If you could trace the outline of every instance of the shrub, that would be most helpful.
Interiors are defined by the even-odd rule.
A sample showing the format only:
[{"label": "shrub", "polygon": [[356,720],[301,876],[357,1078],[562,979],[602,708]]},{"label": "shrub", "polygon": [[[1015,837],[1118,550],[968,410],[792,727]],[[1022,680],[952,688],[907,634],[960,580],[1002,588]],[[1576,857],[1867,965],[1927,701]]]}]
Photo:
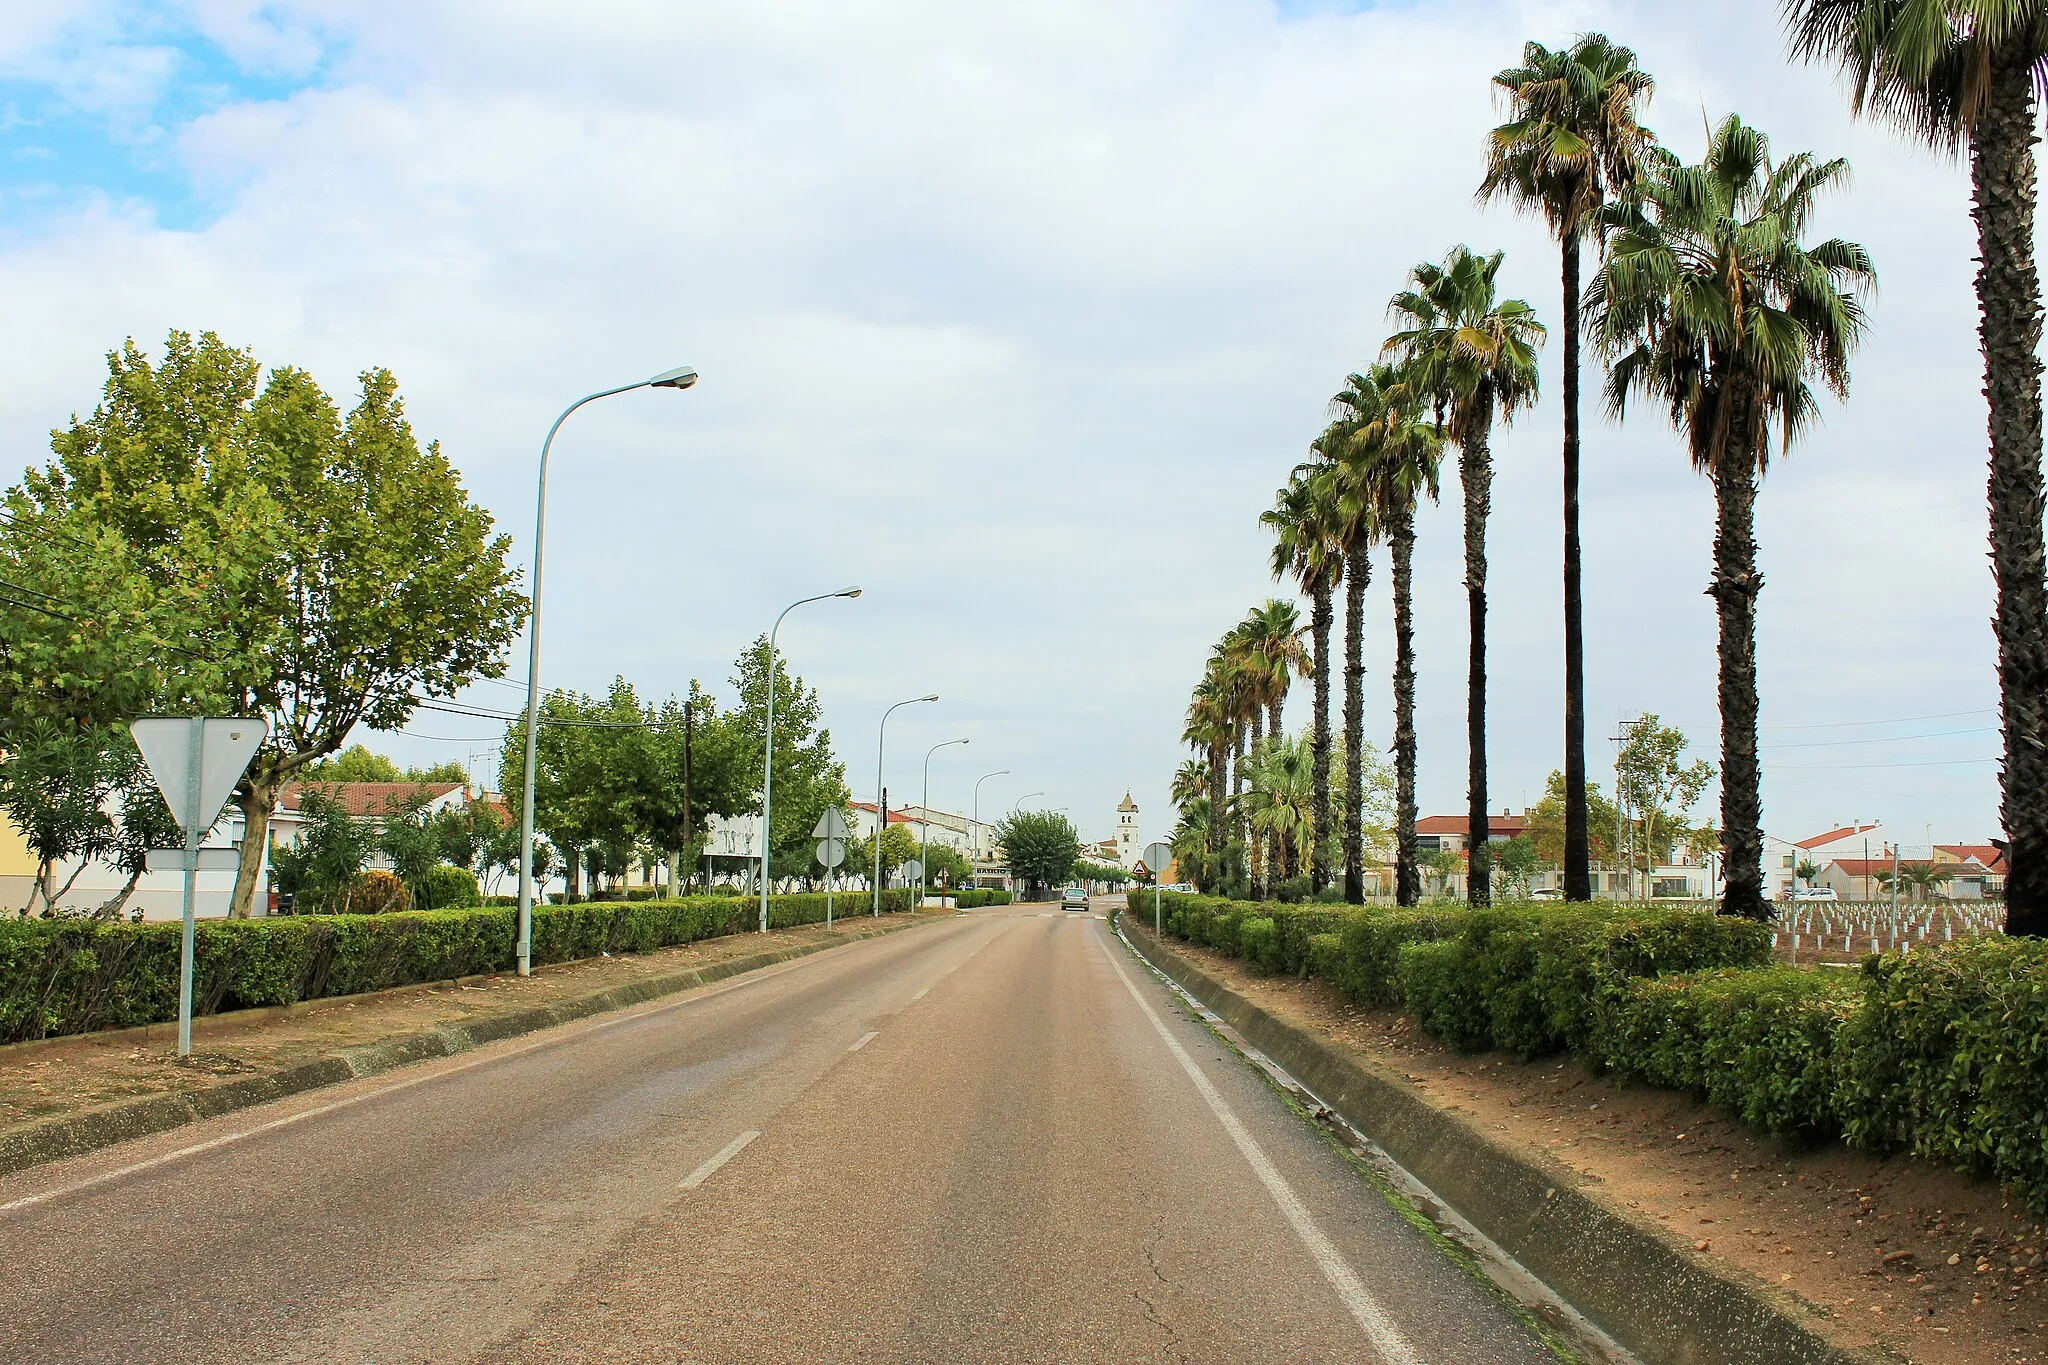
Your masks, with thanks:
[{"label": "shrub", "polygon": [[1429,942],[1452,937],[1462,932],[1469,913],[1462,907],[1447,908],[1376,909],[1352,912],[1342,918],[1338,949],[1327,972],[1317,972],[1348,997],[1364,1005],[1379,1006],[1398,1002],[1402,998],[1399,982],[1400,950],[1410,942]]},{"label": "shrub", "polygon": [[423,891],[424,909],[442,909],[481,905],[482,898],[474,875],[466,869],[442,863],[430,870],[425,880]]},{"label": "shrub", "polygon": [[373,869],[358,873],[348,892],[346,911],[351,914],[380,914],[404,911],[409,907],[410,895],[402,880],[392,872]]},{"label": "shrub", "polygon": [[[517,911],[504,906],[203,921],[195,926],[194,1010],[196,1014],[338,996],[511,969],[514,961]],[[81,920],[0,920],[0,1043],[166,1021],[176,1016],[180,927],[176,922],[115,923]],[[703,896],[664,901],[607,902],[533,908],[533,961],[543,964],[611,952],[641,952],[755,928],[758,901],[722,896]],[[777,927],[823,920],[824,895],[772,897],[771,924]],[[895,914],[909,910],[909,891],[885,891],[884,908]]]},{"label": "shrub", "polygon": [[1399,947],[1397,973],[1400,992],[1408,1011],[1422,1028],[1459,1050],[1472,1051],[1484,1047],[1489,1040],[1487,1011],[1470,971],[1470,950],[1462,938],[1448,938],[1434,941],[1408,942]]},{"label": "shrub", "polygon": [[1271,916],[1242,918],[1238,927],[1238,938],[1242,955],[1257,967],[1270,972],[1276,970],[1278,965],[1278,939],[1275,929],[1275,921]]},{"label": "shrub", "polygon": [[1834,1105],[1851,1144],[1877,1151],[1898,1150],[2005,1181],[2040,1210],[2048,1211],[2048,1142],[2043,1139],[2044,1115],[2048,1115],[2048,942],[1987,936],[1912,953],[1890,953],[1865,960],[1863,978],[1864,1006],[1842,1029]]}]

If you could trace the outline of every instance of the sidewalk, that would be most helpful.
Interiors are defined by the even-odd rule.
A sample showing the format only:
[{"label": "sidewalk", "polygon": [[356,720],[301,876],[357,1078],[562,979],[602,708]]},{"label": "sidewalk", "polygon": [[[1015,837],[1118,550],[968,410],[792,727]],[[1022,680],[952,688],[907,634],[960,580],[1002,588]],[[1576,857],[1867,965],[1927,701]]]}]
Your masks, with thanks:
[{"label": "sidewalk", "polygon": [[0,1046],[0,1174],[291,1094],[685,990],[812,952],[934,921],[944,912],[912,916],[853,917],[834,924],[726,936],[648,954],[587,959],[540,968],[531,977],[490,976],[195,1019],[192,1056],[183,1066],[176,1060],[174,1023]]}]

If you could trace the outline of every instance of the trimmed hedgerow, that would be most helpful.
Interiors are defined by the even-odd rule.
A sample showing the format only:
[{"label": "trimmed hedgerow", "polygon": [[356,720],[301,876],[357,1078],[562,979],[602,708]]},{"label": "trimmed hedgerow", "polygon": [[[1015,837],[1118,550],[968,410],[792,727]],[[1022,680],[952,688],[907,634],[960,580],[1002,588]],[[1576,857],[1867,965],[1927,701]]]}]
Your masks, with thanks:
[{"label": "trimmed hedgerow", "polygon": [[953,900],[956,909],[968,909],[1010,904],[1012,900],[1012,892],[998,889],[970,889],[954,893]]},{"label": "trimmed hedgerow", "polygon": [[1631,980],[1610,1005],[1598,1060],[1620,1075],[1668,1088],[1690,1090],[1739,1116],[1747,1126],[1778,1136],[1831,1132],[1839,1125],[1836,1109],[1838,1039],[1848,1021],[1861,1011],[1862,989],[1856,980],[1780,965]]},{"label": "trimmed hedgerow", "polygon": [[[194,1010],[197,1014],[331,997],[507,970],[515,964],[516,910],[503,906],[362,915],[315,915],[203,921],[195,926]],[[0,1043],[160,1022],[176,1014],[180,926],[176,922],[111,923],[77,920],[0,920]],[[757,927],[758,902],[718,895],[664,901],[610,902],[534,907],[532,957],[538,965],[618,952],[644,952]],[[823,893],[771,897],[771,928],[823,921]],[[883,907],[895,914],[909,909],[909,891],[885,891]]]}]

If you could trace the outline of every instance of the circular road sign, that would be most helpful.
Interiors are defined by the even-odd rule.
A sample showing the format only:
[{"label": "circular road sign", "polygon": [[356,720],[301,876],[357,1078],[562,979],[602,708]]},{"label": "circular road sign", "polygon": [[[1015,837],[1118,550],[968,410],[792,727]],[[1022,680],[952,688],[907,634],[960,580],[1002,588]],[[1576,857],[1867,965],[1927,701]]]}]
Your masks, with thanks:
[{"label": "circular road sign", "polygon": [[845,845],[843,840],[836,838],[828,838],[820,841],[817,846],[816,853],[817,861],[823,866],[834,869],[845,861]]}]

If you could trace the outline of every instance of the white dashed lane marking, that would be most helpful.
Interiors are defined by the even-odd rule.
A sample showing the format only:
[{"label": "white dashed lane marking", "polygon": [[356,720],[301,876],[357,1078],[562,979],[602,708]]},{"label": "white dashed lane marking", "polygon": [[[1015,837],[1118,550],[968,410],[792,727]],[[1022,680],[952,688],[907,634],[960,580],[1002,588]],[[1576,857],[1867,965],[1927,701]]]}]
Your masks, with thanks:
[{"label": "white dashed lane marking", "polygon": [[697,1188],[737,1155],[754,1140],[762,1135],[759,1130],[747,1130],[740,1134],[723,1148],[699,1166],[679,1184],[679,1188],[689,1190]]},{"label": "white dashed lane marking", "polygon": [[870,1031],[863,1035],[848,1048],[849,1052],[858,1051],[878,1035],[878,1031]]}]

